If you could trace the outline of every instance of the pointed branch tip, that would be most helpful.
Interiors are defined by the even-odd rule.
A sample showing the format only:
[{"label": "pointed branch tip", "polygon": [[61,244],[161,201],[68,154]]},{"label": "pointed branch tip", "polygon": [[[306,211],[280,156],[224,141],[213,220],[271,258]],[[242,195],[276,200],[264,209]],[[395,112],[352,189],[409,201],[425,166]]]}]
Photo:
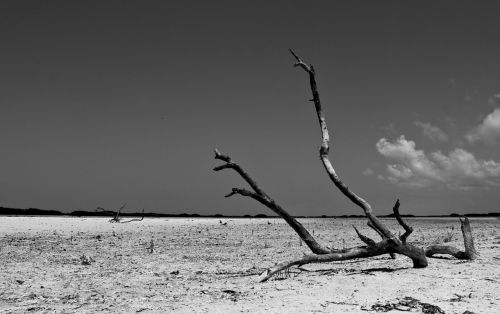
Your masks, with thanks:
[{"label": "pointed branch tip", "polygon": [[376,242],[368,237],[361,234],[357,228],[353,225],[352,225],[358,236],[363,242],[369,246],[375,246],[376,244]]},{"label": "pointed branch tip", "polygon": [[[290,52],[299,63],[302,62],[301,60],[290,47],[289,50]],[[298,64],[293,65],[296,66],[298,66]]]},{"label": "pointed branch tip", "polygon": [[223,161],[227,163],[229,163],[231,162],[231,158],[228,156],[223,154],[216,148],[215,150],[214,148],[215,158]]}]

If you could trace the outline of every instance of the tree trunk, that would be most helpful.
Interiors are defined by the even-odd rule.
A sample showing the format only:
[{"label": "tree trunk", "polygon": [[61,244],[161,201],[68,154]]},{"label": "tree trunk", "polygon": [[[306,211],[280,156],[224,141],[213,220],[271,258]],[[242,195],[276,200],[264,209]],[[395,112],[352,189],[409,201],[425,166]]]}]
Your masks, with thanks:
[{"label": "tree trunk", "polygon": [[312,263],[321,263],[371,257],[386,254],[393,256],[397,253],[408,257],[412,260],[414,268],[422,268],[428,265],[426,257],[431,257],[436,254],[448,254],[459,258],[474,259],[477,255],[474,245],[469,221],[466,217],[463,223],[461,219],[465,246],[465,252],[460,252],[458,249],[446,246],[431,246],[424,250],[407,242],[407,239],[414,230],[405,223],[399,212],[400,203],[398,199],[392,209],[398,222],[404,229],[405,233],[399,237],[393,233],[377,218],[368,202],[350,190],[344,182],[339,177],[329,159],[329,143],[330,139],[325,117],[323,113],[315,76],[314,66],[305,64],[291,49],[290,51],[296,60],[295,67],[299,67],[308,73],[310,86],[313,98],[312,98],[318,119],[321,132],[321,144],[319,152],[320,159],[327,174],[337,189],[356,205],[362,209],[368,220],[368,225],[372,228],[381,236],[382,240],[377,242],[363,235],[355,228],[356,234],[367,245],[339,250],[322,245],[310,234],[308,230],[264,192],[243,168],[232,160],[228,155],[221,154],[216,148],[215,153],[215,158],[226,163],[214,168],[214,172],[226,169],[233,169],[249,184],[253,191],[235,187],[226,197],[237,195],[251,197],[267,207],[286,221],[306,244],[314,254],[304,256],[300,258],[280,263],[266,270],[260,277],[259,281],[266,281],[275,274],[294,266],[300,266]]}]

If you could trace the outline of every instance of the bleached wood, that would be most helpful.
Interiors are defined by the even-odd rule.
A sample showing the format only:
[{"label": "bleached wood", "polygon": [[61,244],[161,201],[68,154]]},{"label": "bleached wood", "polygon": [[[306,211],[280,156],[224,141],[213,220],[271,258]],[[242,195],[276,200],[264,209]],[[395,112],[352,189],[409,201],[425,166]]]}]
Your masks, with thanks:
[{"label": "bleached wood", "polygon": [[[329,144],[330,138],[317,87],[314,67],[303,62],[292,49],[289,50],[296,60],[295,67],[299,67],[308,73],[310,86],[313,98],[310,100],[314,103],[321,131],[321,145],[319,153],[321,161],[329,177],[336,187],[349,199],[363,210],[370,226],[382,237],[381,241],[377,242],[361,234],[358,229],[354,227],[358,237],[368,246],[361,246],[339,250],[331,249],[320,245],[314,238],[299,222],[267,195],[245,171],[227,155],[221,154],[216,148],[214,157],[226,163],[214,168],[215,172],[226,169],[233,169],[249,184],[253,191],[235,187],[226,197],[237,195],[251,197],[266,206],[281,217],[293,228],[314,254],[305,256],[301,258],[283,262],[265,270],[260,277],[259,281],[266,281],[274,275],[293,266],[299,266],[311,263],[320,263],[370,257],[386,254],[393,256],[397,253],[408,257],[412,260],[414,268],[422,268],[428,265],[426,257],[439,253],[452,255],[458,258],[465,255],[456,253],[455,249],[438,246],[431,247],[425,250],[406,242],[413,229],[402,218],[399,212],[400,203],[398,199],[392,209],[399,224],[404,228],[405,232],[402,236],[397,237],[376,217],[369,203],[352,191],[348,187],[339,177],[329,159]],[[468,219],[462,225],[467,259],[474,259],[477,254],[475,250],[471,231]]]},{"label": "bleached wood", "polygon": [[470,225],[469,219],[465,216],[464,220],[460,219],[462,235],[464,240],[464,251],[461,250],[452,246],[444,245],[431,245],[425,249],[425,255],[428,257],[434,257],[434,255],[439,254],[451,255],[458,259],[471,260],[475,260],[479,255],[475,247],[472,233],[472,229]]},{"label": "bleached wood", "polygon": [[220,171],[226,169],[231,169],[235,171],[249,184],[253,191],[254,192],[240,188],[233,188],[231,192],[224,197],[230,197],[234,195],[239,195],[253,198],[271,210],[285,220],[296,232],[305,244],[310,248],[313,253],[320,254],[332,253],[332,250],[320,244],[309,232],[304,226],[279,205],[260,188],[255,180],[238,164],[232,161],[232,159],[227,155],[222,154],[215,148],[215,159],[217,159],[225,162],[225,164],[218,166],[213,169],[215,171]]}]

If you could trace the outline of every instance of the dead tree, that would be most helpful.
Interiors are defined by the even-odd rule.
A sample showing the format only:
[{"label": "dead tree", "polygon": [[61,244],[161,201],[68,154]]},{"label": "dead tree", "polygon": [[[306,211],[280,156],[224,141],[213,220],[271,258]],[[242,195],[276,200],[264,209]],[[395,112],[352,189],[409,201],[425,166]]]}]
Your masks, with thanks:
[{"label": "dead tree", "polygon": [[313,66],[305,64],[291,49],[290,51],[297,62],[293,65],[302,69],[309,75],[309,82],[313,98],[311,100],[314,104],[321,131],[322,140],[319,152],[321,161],[329,177],[338,190],[356,205],[360,207],[368,220],[367,224],[381,236],[381,241],[377,242],[365,236],[358,230],[354,228],[358,236],[365,245],[351,248],[336,249],[322,245],[315,239],[307,229],[269,196],[265,193],[243,168],[229,157],[215,150],[215,158],[224,162],[221,166],[214,167],[214,171],[220,171],[226,169],[231,169],[238,173],[252,189],[234,188],[225,197],[237,195],[253,198],[284,219],[295,231],[313,253],[294,260],[282,262],[264,271],[260,277],[259,281],[266,281],[275,274],[294,266],[301,266],[306,264],[348,260],[371,257],[387,254],[400,254],[408,257],[412,260],[414,268],[422,268],[428,265],[427,257],[432,257],[436,254],[448,254],[460,259],[475,259],[477,255],[473,241],[469,220],[466,218],[461,222],[465,245],[465,252],[453,247],[440,245],[433,245],[424,249],[406,242],[413,230],[402,218],[399,212],[400,203],[398,199],[392,209],[398,222],[405,230],[403,235],[397,236],[392,232],[377,218],[368,202],[350,190],[337,174],[329,159],[329,142],[330,138],[317,87],[315,70]]},{"label": "dead tree", "polygon": [[144,218],[144,209],[142,209],[142,217],[140,218],[136,218],[128,220],[123,221],[121,217],[120,218],[121,210],[124,209],[126,207],[127,203],[125,203],[118,209],[119,210],[115,212],[107,210],[101,207],[97,207],[98,210],[102,210],[104,212],[110,212],[114,214],[114,217],[109,220],[110,223],[129,223],[135,221],[142,221]]},{"label": "dead tree", "polygon": [[445,245],[431,245],[425,249],[425,255],[428,257],[432,257],[437,254],[444,254],[451,255],[458,259],[471,260],[476,259],[479,255],[475,248],[470,223],[467,217],[464,217],[464,220],[460,219],[462,235],[463,235],[465,251],[462,251],[454,247]]}]

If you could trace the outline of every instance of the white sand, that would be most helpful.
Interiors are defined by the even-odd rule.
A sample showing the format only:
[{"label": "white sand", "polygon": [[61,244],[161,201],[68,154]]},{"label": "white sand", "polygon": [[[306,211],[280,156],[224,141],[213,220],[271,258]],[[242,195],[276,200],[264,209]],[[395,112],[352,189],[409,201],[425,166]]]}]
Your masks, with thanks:
[{"label": "white sand", "polygon": [[[362,308],[370,309],[373,304],[397,303],[400,298],[409,297],[438,306],[447,313],[462,313],[467,310],[477,313],[500,313],[500,220],[471,220],[477,248],[481,255],[477,261],[467,262],[451,259],[429,259],[429,268],[413,269],[409,260],[401,255],[395,261],[386,256],[361,260],[304,266],[309,272],[293,269],[290,278],[258,283],[257,278],[261,271],[277,262],[298,257],[308,250],[288,226],[280,219],[222,219],[227,225],[220,225],[219,219],[146,218],[142,221],[125,224],[112,224],[105,218],[35,217],[0,217],[0,313],[40,312],[93,313],[100,311],[154,313],[165,312],[269,312],[300,313],[313,312],[336,313],[366,313]],[[361,245],[351,225],[355,225],[372,238],[377,239],[364,220],[322,219],[302,219],[303,224],[322,241],[336,247]],[[459,220],[412,220],[415,231],[409,241],[428,244],[445,235],[454,226],[454,239],[450,244],[462,248]],[[80,257],[83,253],[96,261],[88,265],[82,265]],[[394,221],[387,219],[387,223],[394,231],[398,228]],[[151,255],[147,249],[153,239],[154,251]]]}]

